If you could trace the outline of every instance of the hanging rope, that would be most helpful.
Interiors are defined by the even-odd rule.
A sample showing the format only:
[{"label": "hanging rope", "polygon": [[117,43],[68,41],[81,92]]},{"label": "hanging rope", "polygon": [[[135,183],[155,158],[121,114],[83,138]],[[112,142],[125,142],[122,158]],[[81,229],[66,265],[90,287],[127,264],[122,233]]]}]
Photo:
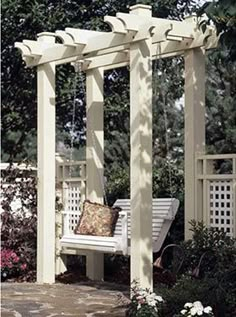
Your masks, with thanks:
[{"label": "hanging rope", "polygon": [[[78,60],[74,63],[75,73],[75,79],[73,85],[73,107],[72,122],[71,135],[70,156],[70,165],[69,176],[71,179],[72,173],[72,169],[73,169],[71,164],[73,159],[73,153],[75,133],[74,134],[75,128],[75,114],[77,98],[77,85],[79,84],[80,87],[84,96],[86,95],[86,91],[83,79],[82,63],[84,62]],[[94,131],[92,129],[91,133],[92,139],[92,143],[93,147],[91,148],[90,149],[92,156],[96,162],[97,166],[99,165],[97,159],[96,155],[97,151],[96,139]],[[98,175],[102,189],[105,202],[106,205],[108,205],[108,201],[105,189],[102,172],[101,173],[99,169],[97,169],[98,173]],[[86,105],[85,107],[85,113],[86,111]]]},{"label": "hanging rope", "polygon": [[[75,77],[73,83],[73,99],[72,116],[70,134],[71,134],[70,145],[70,149],[69,168],[69,176],[70,180],[72,178],[73,162],[74,141],[75,139],[75,114],[76,110],[77,94],[77,87],[79,76],[81,65],[81,63],[77,61],[74,63]],[[70,182],[70,189],[71,187],[71,180]]]}]

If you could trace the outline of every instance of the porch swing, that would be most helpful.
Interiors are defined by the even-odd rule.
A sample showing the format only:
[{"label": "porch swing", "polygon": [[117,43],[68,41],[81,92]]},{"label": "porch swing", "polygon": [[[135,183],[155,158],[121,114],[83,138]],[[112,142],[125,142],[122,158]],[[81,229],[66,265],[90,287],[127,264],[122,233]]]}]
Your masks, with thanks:
[{"label": "porch swing", "polygon": [[[85,210],[79,211],[71,211],[65,210],[61,213],[63,214],[62,237],[60,240],[61,252],[63,254],[67,254],[71,253],[71,250],[76,250],[76,254],[82,254],[87,251],[92,251],[104,253],[113,253],[125,255],[130,255],[131,225],[131,206],[130,199],[117,199],[112,208],[108,207],[107,198],[102,177],[98,170],[99,177],[103,191],[105,205],[98,204],[85,201],[83,207],[87,208],[86,204],[92,204],[92,208],[96,210],[100,208],[106,211],[108,210],[116,212],[118,208],[119,211],[115,220],[112,236],[107,236],[81,233],[79,226],[80,226]],[[152,230],[153,252],[158,252],[161,248],[167,234],[174,219],[179,206],[179,201],[173,197],[171,173],[169,159],[167,159],[169,170],[169,177],[171,198],[153,198],[152,205]],[[74,136],[75,120],[76,90],[78,78],[81,80],[84,93],[85,89],[81,79],[82,75],[81,62],[77,61],[74,65],[75,69],[75,76],[73,98],[73,107],[70,156],[70,162],[72,161]],[[166,111],[164,108],[164,113],[166,136],[166,143],[167,151],[169,154],[169,148],[167,128],[167,120]],[[92,133],[93,150],[96,150],[95,136]],[[72,170],[70,165],[69,175],[71,179]],[[94,159],[97,156],[93,155]]]}]

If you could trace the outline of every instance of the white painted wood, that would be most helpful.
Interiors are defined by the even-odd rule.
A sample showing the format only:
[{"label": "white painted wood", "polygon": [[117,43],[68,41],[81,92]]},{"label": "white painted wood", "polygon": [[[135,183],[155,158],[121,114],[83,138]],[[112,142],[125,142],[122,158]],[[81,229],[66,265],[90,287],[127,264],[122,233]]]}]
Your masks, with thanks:
[{"label": "white painted wood", "polygon": [[104,16],[104,22],[106,22],[111,28],[113,33],[127,34],[125,33],[127,33],[127,29],[126,31],[124,24],[118,19],[112,16]]},{"label": "white painted wood", "polygon": [[94,69],[96,70],[86,71],[87,109],[87,125],[86,129],[87,133],[86,156],[86,167],[89,172],[87,175],[87,193],[86,197],[90,200],[94,202],[103,203],[103,182],[103,168],[104,156],[103,151],[104,147],[103,114],[103,70]]},{"label": "white painted wood", "polygon": [[[87,125],[86,132],[87,136],[86,153],[86,167],[88,172],[87,175],[87,191],[86,198],[93,202],[103,203],[103,193],[104,153],[104,125],[103,102],[104,102],[103,95],[103,78],[104,74],[102,69],[94,69],[86,72],[86,80],[87,112]],[[104,276],[104,264],[103,255],[101,254],[90,253],[87,257],[87,263],[86,267],[87,271],[87,276],[91,279],[102,280]]]},{"label": "white painted wood", "polygon": [[[152,207],[152,140],[152,88],[151,60],[160,57],[157,47],[161,48],[161,57],[181,55],[185,52],[186,75],[185,96],[186,103],[185,108],[185,172],[186,180],[185,184],[186,236],[188,238],[188,219],[202,220],[202,199],[196,200],[197,193],[202,191],[202,183],[206,188],[206,175],[202,176],[203,182],[199,179],[196,187],[194,167],[195,153],[204,151],[204,50],[215,46],[217,42],[215,28],[208,26],[205,33],[198,29],[196,17],[191,17],[182,21],[153,18],[151,14],[151,7],[143,5],[132,6],[130,14],[117,13],[117,17],[105,18],[112,27],[114,32],[100,32],[68,28],[64,31],[40,34],[37,42],[27,40],[15,44],[22,52],[23,57],[28,66],[43,65],[38,67],[39,112],[38,116],[39,136],[38,146],[39,152],[38,158],[39,164],[39,206],[38,263],[38,281],[53,282],[52,256],[45,259],[46,251],[51,254],[53,242],[52,233],[52,222],[55,217],[51,211],[55,203],[54,199],[55,183],[55,168],[51,168],[54,160],[55,142],[55,62],[58,64],[72,62],[71,58],[80,58],[87,67],[87,94],[88,114],[87,141],[88,139],[87,160],[89,173],[88,198],[95,201],[102,200],[101,186],[97,184],[102,177],[97,175],[100,169],[103,175],[103,71],[95,68],[103,66],[107,68],[125,66],[130,61],[131,95],[131,212],[132,223],[131,234],[132,238],[131,251],[131,279],[138,279],[142,287],[152,288],[152,231],[151,217]],[[94,277],[102,276],[101,254],[99,262],[95,263],[95,254],[90,254],[89,267],[93,270],[97,265],[97,272],[91,273]],[[155,229],[161,227],[160,220],[153,219]],[[89,149],[95,151],[94,163],[88,153]],[[95,145],[94,149],[91,142],[92,130],[95,134]],[[63,44],[55,43],[55,37],[59,37],[63,40]],[[128,237],[130,233],[128,224],[126,230]],[[130,58],[127,53],[127,48],[130,53]],[[67,171],[63,168],[62,173]]]},{"label": "white painted wood", "polygon": [[[196,183],[203,183],[203,186],[195,191],[197,201],[200,201],[203,196],[203,222],[209,227],[215,227],[225,231],[229,236],[236,237],[235,226],[235,213],[236,207],[235,197],[236,189],[235,185],[236,181],[236,154],[231,154],[207,155],[197,154],[196,157],[196,175],[195,173]],[[223,161],[226,160],[232,163],[232,169],[230,174],[219,174],[219,171],[214,168],[219,160]]]},{"label": "white painted wood", "polygon": [[[91,250],[99,252],[112,253],[116,253],[125,255],[130,254],[131,224],[131,214],[130,199],[118,199],[113,206],[119,206],[122,210],[119,214],[119,218],[116,225],[113,237],[105,237],[85,235],[75,235],[73,232],[74,224],[67,224],[64,221],[64,234],[60,242],[64,253],[68,252],[72,249],[76,249],[83,253],[87,250]],[[159,199],[153,199],[152,208],[152,238],[153,252],[158,252],[160,249],[174,219],[179,206],[179,201],[173,198]],[[73,211],[64,211],[63,214],[65,218],[76,213]],[[77,219],[75,225],[78,223],[79,219]],[[70,227],[65,228],[66,225]]]},{"label": "white painted wood", "polygon": [[210,226],[222,230],[228,234],[228,235],[233,237],[235,233],[234,232],[234,211],[233,204],[234,206],[233,197],[233,181],[224,181],[209,181],[209,191],[210,195],[209,204],[210,215],[209,213]]},{"label": "white painted wood", "polygon": [[[75,58],[86,59],[88,54],[99,55],[107,54],[107,49],[111,53],[116,53],[127,49],[131,43],[147,39],[151,34],[153,46],[152,51],[156,52],[154,43],[163,42],[162,53],[165,57],[171,54],[181,55],[183,50],[203,46],[207,49],[217,45],[218,38],[214,27],[208,25],[204,34],[198,26],[200,20],[195,16],[188,17],[183,21],[177,21],[152,17],[151,14],[146,14],[145,11],[150,9],[141,8],[139,4],[135,9],[131,9],[130,14],[117,12],[116,17],[105,16],[104,19],[112,28],[112,32],[103,32],[87,30],[82,30],[74,28],[66,28],[65,31],[59,30],[54,33],[41,33],[38,37],[45,36],[58,37],[63,40],[63,44],[55,43],[49,45],[43,41],[24,40],[23,43],[16,43],[15,46],[20,49],[29,66],[34,66],[49,62],[57,62],[57,64],[68,63],[70,58]],[[111,60],[109,67],[113,65]]]},{"label": "white painted wood", "polygon": [[191,234],[189,221],[194,220],[199,221],[203,220],[203,203],[201,194],[202,190],[198,185],[199,197],[196,201],[195,161],[196,157],[196,153],[205,153],[205,51],[201,48],[196,49],[190,50],[185,52],[185,131],[185,212],[185,239],[191,238]]},{"label": "white painted wood", "polygon": [[[54,63],[47,63],[49,64],[40,65],[37,70],[38,81],[37,85],[38,89],[38,158],[38,200],[37,204],[38,214],[37,245],[37,283],[54,283],[55,279],[55,67]],[[41,40],[51,43],[54,41],[54,37],[48,36],[43,36]]]},{"label": "white painted wood", "polygon": [[[149,39],[130,44],[130,142],[131,146],[130,163],[130,180],[131,202],[131,282],[138,281],[142,288],[152,289],[153,285],[152,280],[153,276],[152,271],[152,201],[152,71],[151,48],[152,41],[150,37]],[[150,17],[151,13],[149,6],[145,9],[149,12]]]}]

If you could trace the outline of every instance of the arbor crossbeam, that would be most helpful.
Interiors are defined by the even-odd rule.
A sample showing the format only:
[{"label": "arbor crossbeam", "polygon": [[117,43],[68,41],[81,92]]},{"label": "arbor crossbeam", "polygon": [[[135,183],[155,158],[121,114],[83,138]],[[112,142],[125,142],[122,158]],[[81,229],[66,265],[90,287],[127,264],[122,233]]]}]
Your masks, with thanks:
[{"label": "arbor crossbeam", "polygon": [[[183,50],[205,46],[206,49],[215,47],[217,43],[217,37],[215,29],[209,25],[204,33],[199,27],[199,22],[196,17],[192,16],[187,18],[183,21],[177,21],[146,16],[138,16],[131,12],[130,14],[122,13],[117,13],[115,17],[105,16],[104,21],[109,24],[112,30],[111,32],[92,31],[72,28],[66,28],[65,31],[59,30],[54,33],[39,33],[37,41],[24,40],[20,43],[16,42],[15,47],[20,49],[28,67],[36,66],[50,62],[56,62],[57,65],[67,63],[68,61],[92,59],[87,69],[94,67],[93,64],[97,67],[104,65],[109,68],[118,66],[117,59],[121,59],[121,53],[114,59],[114,53],[119,53],[128,49],[130,44],[147,39],[151,36],[152,44],[152,58],[166,57],[176,55],[181,55]],[[51,36],[59,39],[64,43],[46,43],[40,40],[42,36]],[[123,54],[124,60],[119,61],[125,65],[128,61],[127,54]],[[156,53],[156,45],[161,42],[158,57]],[[104,55],[105,61],[100,57],[95,61],[96,57]],[[113,54],[108,57],[107,54]]]}]

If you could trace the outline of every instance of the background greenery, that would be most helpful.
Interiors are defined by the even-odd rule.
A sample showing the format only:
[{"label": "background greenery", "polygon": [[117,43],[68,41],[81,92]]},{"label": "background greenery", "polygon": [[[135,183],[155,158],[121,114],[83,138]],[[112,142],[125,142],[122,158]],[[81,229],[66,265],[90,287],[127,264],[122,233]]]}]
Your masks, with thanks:
[{"label": "background greenery", "polygon": [[[128,12],[130,6],[138,1],[75,0],[65,1],[43,0],[2,0],[2,147],[2,161],[16,161],[29,160],[36,163],[37,108],[36,103],[36,69],[27,69],[19,53],[14,47],[14,42],[26,39],[35,39],[38,32],[62,30],[66,27],[74,27],[97,30],[109,30],[108,26],[102,21],[105,14],[114,15],[117,11]],[[205,3],[201,8],[198,0],[160,0],[158,1],[139,1],[145,4],[152,4],[153,16],[182,20],[185,15],[196,12],[200,14],[207,13],[209,18],[208,24],[212,20],[216,23],[218,31],[223,33],[218,48],[207,53],[206,107],[207,145],[208,153],[229,153],[236,152],[236,81],[235,42],[236,6],[234,0],[221,0],[217,2]],[[169,196],[171,193],[183,202],[183,135],[184,123],[183,88],[184,82],[182,57],[153,62],[154,77],[153,120],[153,185],[154,196]],[[105,165],[106,187],[110,204],[118,197],[127,197],[129,193],[129,76],[127,68],[106,71],[104,84],[105,98]],[[69,65],[58,67],[56,93],[57,150],[68,155],[69,151],[73,101],[73,97],[76,96],[76,134],[74,158],[84,158],[85,127],[84,78],[79,78],[74,92],[75,78],[73,68]],[[183,232],[183,203],[175,226],[178,232]],[[171,165],[173,189],[170,188],[168,171],[167,154]],[[164,119],[164,108],[167,114],[167,134]],[[170,144],[168,152],[166,144],[166,133]]]}]

